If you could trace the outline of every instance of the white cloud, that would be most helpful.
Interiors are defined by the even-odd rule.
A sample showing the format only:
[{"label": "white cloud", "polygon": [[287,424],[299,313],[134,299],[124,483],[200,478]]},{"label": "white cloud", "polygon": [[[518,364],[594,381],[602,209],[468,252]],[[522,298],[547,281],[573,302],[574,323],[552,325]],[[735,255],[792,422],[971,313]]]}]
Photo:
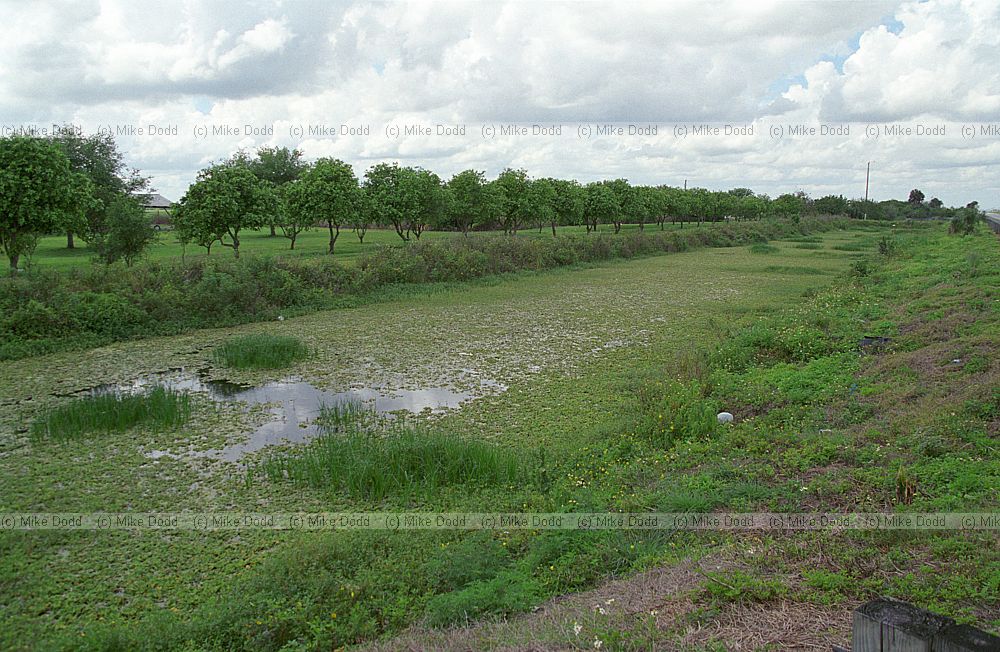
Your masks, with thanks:
[{"label": "white cloud", "polygon": [[[13,4],[0,28],[0,115],[5,123],[176,126],[176,135],[119,138],[132,163],[154,174],[159,190],[177,199],[200,167],[243,146],[277,145],[300,146],[308,157],[335,156],[351,162],[359,173],[380,158],[428,167],[446,176],[471,165],[494,174],[507,165],[527,167],[532,174],[589,179],[624,176],[636,182],[753,187],[772,194],[795,189],[856,195],[863,190],[864,162],[876,160],[878,197],[899,196],[918,184],[952,204],[973,200],[1000,205],[996,178],[999,137],[962,138],[960,128],[968,121],[1000,121],[1000,70],[995,64],[1000,38],[1000,6],[973,1],[793,3],[781,2],[562,3],[488,2],[369,3],[189,1],[182,4],[108,0],[59,6]],[[864,138],[868,121],[916,121],[949,127],[945,138]],[[657,136],[576,138],[577,121],[662,122]],[[514,137],[483,139],[479,124],[509,122],[564,123],[562,138]],[[851,121],[852,135],[841,138],[772,138],[769,125]],[[669,124],[721,121],[755,125],[755,136],[675,137]],[[386,137],[386,124],[467,124],[467,137]],[[272,127],[268,134],[197,137],[196,128],[215,125]],[[344,123],[370,127],[367,135],[310,136],[295,129],[322,124],[336,128]]]}]

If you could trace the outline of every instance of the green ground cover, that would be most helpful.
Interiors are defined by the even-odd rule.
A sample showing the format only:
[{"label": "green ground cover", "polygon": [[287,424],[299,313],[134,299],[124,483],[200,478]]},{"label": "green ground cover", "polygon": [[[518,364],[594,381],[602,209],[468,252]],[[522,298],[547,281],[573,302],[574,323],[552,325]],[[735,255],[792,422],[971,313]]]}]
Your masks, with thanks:
[{"label": "green ground cover", "polygon": [[[360,511],[398,508],[450,511],[695,510],[996,509],[1000,470],[994,446],[1000,398],[996,396],[997,248],[993,237],[954,238],[937,229],[900,230],[892,257],[877,254],[880,231],[838,231],[810,236],[811,250],[775,240],[776,252],[760,255],[740,246],[474,281],[456,286],[411,286],[409,296],[285,320],[112,345],[83,354],[66,352],[3,363],[0,391],[0,511],[196,510],[273,511]],[[85,532],[0,532],[0,647],[30,650],[46,640],[53,647],[92,649],[327,649],[377,639],[416,625],[416,637],[434,635],[430,628],[525,611],[551,596],[586,589],[614,576],[722,553],[738,558],[682,598],[693,606],[680,622],[589,620],[586,640],[574,637],[572,622],[522,630],[520,636],[589,648],[595,635],[615,650],[683,639],[688,624],[709,626],[755,604],[799,603],[847,612],[855,599],[886,592],[957,617],[998,627],[1000,580],[996,539],[973,533],[809,533],[745,537],[718,533],[536,532],[505,532]],[[233,464],[187,454],[238,442],[263,419],[264,408],[243,409],[194,393],[191,420],[179,430],[143,425],[66,444],[27,437],[30,421],[98,380],[115,384],[167,368],[211,366],[212,350],[235,333],[295,336],[313,352],[288,371],[326,390],[353,386],[456,387],[481,395],[457,411],[415,418],[420,431],[385,444],[384,455],[401,469],[426,454],[480,460],[482,474],[444,474],[418,491],[359,472],[355,484],[300,481],[280,473],[253,475]],[[297,468],[326,468],[343,451],[320,439],[313,445],[254,454],[250,465],[306,460]],[[862,334],[893,336],[891,351],[861,357],[857,343]],[[210,373],[252,384],[283,377],[267,370],[214,370]],[[737,415],[737,425],[722,429],[705,417],[721,406]],[[482,647],[510,643],[519,634],[493,631]],[[176,454],[150,459],[151,449]],[[466,646],[483,631],[466,631]]]},{"label": "green ground cover", "polygon": [[[324,229],[315,228],[298,235],[294,251],[289,249],[290,241],[279,233],[272,238],[269,229],[248,230],[241,235],[241,254],[262,257],[279,256],[306,260],[328,258],[329,233]],[[30,263],[38,269],[66,271],[70,269],[86,267],[92,264],[94,253],[78,237],[74,249],[67,249],[65,235],[41,237]],[[369,229],[362,242],[353,231],[344,228],[337,240],[334,258],[345,264],[353,265],[363,253],[373,251],[382,245],[401,246],[403,242],[393,229]],[[208,255],[204,248],[193,245],[183,247],[170,229],[158,233],[158,242],[151,247],[145,258],[150,261],[162,262],[181,259],[200,260],[210,257],[233,258],[232,250],[216,244]],[[461,233],[444,231],[425,231],[419,240],[426,241],[462,237]],[[546,227],[540,232],[536,229],[528,229],[518,232],[523,236],[552,238],[550,228]],[[586,233],[584,226],[567,226],[556,229],[562,235]],[[668,223],[663,226],[668,229],[692,229],[696,224]],[[627,224],[622,227],[623,232],[639,231],[638,225]],[[610,233],[614,227],[603,224],[599,232]],[[656,224],[644,227],[650,231],[660,230]]]}]

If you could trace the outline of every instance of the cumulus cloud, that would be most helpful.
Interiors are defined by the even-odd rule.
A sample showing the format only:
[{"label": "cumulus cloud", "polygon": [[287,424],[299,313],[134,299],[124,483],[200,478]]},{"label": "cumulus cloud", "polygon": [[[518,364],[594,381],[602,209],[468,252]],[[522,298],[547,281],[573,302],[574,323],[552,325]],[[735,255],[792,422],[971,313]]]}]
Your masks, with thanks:
[{"label": "cumulus cloud", "polygon": [[[10,5],[0,26],[0,117],[5,124],[74,122],[86,128],[159,125],[169,132],[151,137],[125,133],[118,139],[134,164],[152,174],[161,191],[179,198],[199,168],[244,146],[284,145],[302,148],[308,157],[337,156],[353,164],[358,173],[382,158],[428,167],[444,175],[472,166],[494,175],[506,166],[522,166],[538,176],[572,176],[585,180],[624,176],[636,182],[753,187],[772,194],[797,189],[858,195],[866,161],[875,159],[883,196],[899,195],[926,178],[948,179],[949,188],[934,193],[958,204],[973,198],[1000,204],[996,178],[997,138],[962,139],[959,132],[964,121],[1000,121],[1000,71],[995,64],[1000,38],[1000,7],[990,1],[952,0],[817,3],[761,2],[582,3],[468,2],[385,3],[188,0],[182,4],[97,0],[91,2]],[[866,140],[862,129],[870,121],[947,122],[948,138]],[[852,123],[854,132],[840,139],[772,138],[769,124]],[[574,123],[658,122],[656,136],[577,138]],[[480,123],[564,124],[562,138],[482,137]],[[754,125],[754,135],[676,137],[671,123]],[[467,124],[466,137],[388,136],[386,125]],[[308,134],[310,124],[337,128],[346,123],[362,133]],[[234,135],[205,135],[197,130],[222,124],[238,128]]]},{"label": "cumulus cloud", "polygon": [[857,50],[844,60],[841,71],[828,62],[816,63],[805,72],[806,83],[792,87],[784,97],[798,104],[817,107],[822,119],[867,121],[903,120],[926,116],[962,120],[994,120],[1000,112],[1000,68],[996,64],[996,54],[1000,45],[1000,5],[991,1],[942,0],[923,3],[907,3],[899,8],[895,17],[902,27],[897,33],[882,25],[872,27],[861,35]]}]

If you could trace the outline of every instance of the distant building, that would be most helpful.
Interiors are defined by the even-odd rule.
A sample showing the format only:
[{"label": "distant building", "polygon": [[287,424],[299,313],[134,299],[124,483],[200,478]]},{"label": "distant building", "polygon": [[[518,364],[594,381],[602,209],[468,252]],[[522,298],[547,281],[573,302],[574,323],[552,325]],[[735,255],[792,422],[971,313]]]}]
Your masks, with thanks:
[{"label": "distant building", "polygon": [[169,212],[174,203],[158,193],[152,193],[147,196],[148,198],[143,204],[144,208],[149,209],[161,209]]},{"label": "distant building", "polygon": [[158,193],[151,193],[146,195],[143,203],[143,207],[147,212],[151,214],[153,224],[158,231],[162,228],[168,228],[171,223],[173,202]]}]

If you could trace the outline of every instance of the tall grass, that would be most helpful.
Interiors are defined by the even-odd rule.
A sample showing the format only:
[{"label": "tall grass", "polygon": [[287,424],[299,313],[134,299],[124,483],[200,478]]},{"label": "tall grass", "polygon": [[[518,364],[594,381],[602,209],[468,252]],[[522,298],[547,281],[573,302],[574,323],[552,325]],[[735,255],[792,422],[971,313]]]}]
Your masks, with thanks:
[{"label": "tall grass", "polygon": [[362,403],[355,401],[345,401],[332,404],[324,404],[320,406],[320,411],[317,423],[327,432],[335,432],[344,430],[375,418],[375,414],[370,408],[366,408]]},{"label": "tall grass", "polygon": [[213,352],[213,358],[217,364],[236,369],[272,369],[288,367],[299,360],[306,358],[310,352],[307,346],[295,337],[264,334],[256,334],[231,338]]},{"label": "tall grass", "polygon": [[33,439],[48,438],[58,440],[76,439],[93,432],[121,432],[139,424],[147,423],[167,427],[175,427],[186,422],[191,415],[191,403],[189,394],[162,387],[157,387],[144,394],[101,394],[80,398],[42,414],[32,423],[29,433]]},{"label": "tall grass", "polygon": [[328,488],[342,492],[353,498],[380,500],[390,496],[425,494],[446,486],[473,483],[481,485],[503,485],[517,482],[521,475],[517,456],[488,443],[465,439],[421,424],[411,424],[401,420],[380,420],[377,425],[361,426],[362,414],[340,412],[335,415],[332,407],[324,414],[335,421],[324,425],[324,433],[308,445],[272,456],[250,470],[250,477],[261,476],[273,481],[286,480],[319,488]]}]

